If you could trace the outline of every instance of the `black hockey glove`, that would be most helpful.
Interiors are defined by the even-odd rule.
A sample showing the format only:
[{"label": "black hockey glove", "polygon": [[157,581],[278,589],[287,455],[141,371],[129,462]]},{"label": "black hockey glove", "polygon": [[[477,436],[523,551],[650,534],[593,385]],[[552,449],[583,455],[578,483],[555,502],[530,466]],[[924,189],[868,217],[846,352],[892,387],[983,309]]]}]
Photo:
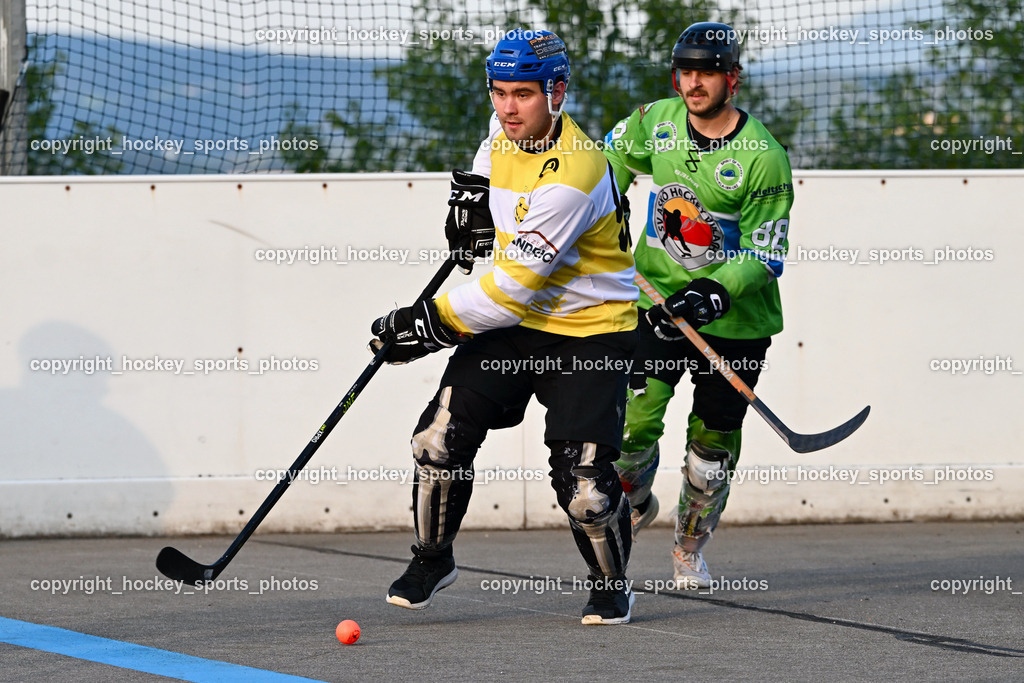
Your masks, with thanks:
[{"label": "black hockey glove", "polygon": [[685,287],[666,299],[662,306],[652,306],[645,315],[659,338],[670,341],[682,339],[684,335],[672,321],[672,317],[684,318],[695,330],[723,316],[730,309],[730,298],[725,288],[717,281],[707,278],[699,278],[692,281]]},{"label": "black hockey glove", "polygon": [[489,179],[483,176],[467,173],[454,169],[449,202],[450,209],[446,223],[445,232],[449,246],[460,269],[467,274],[471,273],[475,258],[485,258],[490,255],[495,237],[495,226],[489,208]]},{"label": "black hockey glove", "polygon": [[418,302],[412,306],[393,310],[389,314],[374,321],[371,326],[371,333],[377,338],[370,340],[368,348],[375,355],[385,343],[390,340],[394,342],[383,360],[390,364],[402,364],[407,363],[444,348],[451,347],[468,339],[445,325],[440,319],[434,301],[429,299]]}]

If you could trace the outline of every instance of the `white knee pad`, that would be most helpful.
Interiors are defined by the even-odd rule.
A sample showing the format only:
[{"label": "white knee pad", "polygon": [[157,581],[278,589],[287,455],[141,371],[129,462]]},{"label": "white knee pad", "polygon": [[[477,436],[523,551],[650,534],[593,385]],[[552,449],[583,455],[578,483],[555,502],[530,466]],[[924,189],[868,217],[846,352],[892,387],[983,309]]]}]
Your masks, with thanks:
[{"label": "white knee pad", "polygon": [[684,471],[690,484],[697,490],[709,495],[722,488],[728,483],[729,472],[728,467],[730,456],[728,451],[709,448],[698,442],[692,441],[689,445],[687,456],[687,462]]},{"label": "white knee pad", "polygon": [[612,505],[611,500],[607,494],[599,489],[599,482],[598,478],[600,471],[594,464],[597,451],[597,444],[587,442],[582,444],[579,463],[571,469],[575,482],[574,490],[567,511],[570,516],[579,522],[583,523],[606,516],[610,512]]},{"label": "white knee pad", "polygon": [[689,552],[698,551],[710,539],[710,534],[717,526],[729,492],[729,472],[730,454],[724,450],[710,448],[696,441],[691,441],[687,452],[687,464],[683,469],[685,476],[680,497],[675,537],[676,543]]}]

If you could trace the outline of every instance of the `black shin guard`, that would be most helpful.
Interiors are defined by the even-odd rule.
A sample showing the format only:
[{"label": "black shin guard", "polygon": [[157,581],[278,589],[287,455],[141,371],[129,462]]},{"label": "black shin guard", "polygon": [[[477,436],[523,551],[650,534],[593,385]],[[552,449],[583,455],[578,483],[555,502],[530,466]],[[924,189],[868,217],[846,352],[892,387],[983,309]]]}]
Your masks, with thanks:
[{"label": "black shin guard", "polygon": [[584,442],[549,443],[552,482],[559,504],[567,513],[575,541],[593,577],[618,577],[624,575],[628,562],[632,539],[628,504],[612,464],[619,455],[617,450],[607,446]]},{"label": "black shin guard", "polygon": [[500,406],[466,387],[449,387],[440,388],[420,418],[411,441],[416,467],[412,496],[416,536],[420,547],[427,550],[443,550],[451,546],[467,510],[473,489],[474,472],[472,462],[490,426],[505,412]]}]

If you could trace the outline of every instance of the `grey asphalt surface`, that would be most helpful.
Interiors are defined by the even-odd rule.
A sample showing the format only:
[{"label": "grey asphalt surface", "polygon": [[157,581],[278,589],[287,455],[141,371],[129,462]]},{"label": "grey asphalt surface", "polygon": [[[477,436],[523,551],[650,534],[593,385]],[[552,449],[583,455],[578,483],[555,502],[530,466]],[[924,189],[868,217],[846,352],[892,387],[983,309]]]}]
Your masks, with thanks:
[{"label": "grey asphalt surface", "polygon": [[[410,559],[411,532],[314,535],[259,535],[250,540],[210,591],[188,593],[158,575],[153,562],[160,547],[170,544],[203,563],[215,561],[233,539],[227,537],[4,540],[0,544],[0,616],[235,664],[319,680],[718,680],[1024,680],[1024,522],[951,523],[722,527],[708,547],[707,560],[719,590],[698,593],[655,590],[657,581],[671,578],[671,528],[646,528],[635,548],[629,574],[639,593],[631,625],[582,627],[579,616],[588,592],[572,583],[587,576],[568,530],[463,532],[455,545],[460,577],[421,612],[386,605],[383,595]],[[163,677],[0,642],[0,680],[147,681]],[[363,631],[358,643],[347,647],[336,640],[333,629],[341,619],[356,619]],[[952,580],[976,582],[953,588]]]}]

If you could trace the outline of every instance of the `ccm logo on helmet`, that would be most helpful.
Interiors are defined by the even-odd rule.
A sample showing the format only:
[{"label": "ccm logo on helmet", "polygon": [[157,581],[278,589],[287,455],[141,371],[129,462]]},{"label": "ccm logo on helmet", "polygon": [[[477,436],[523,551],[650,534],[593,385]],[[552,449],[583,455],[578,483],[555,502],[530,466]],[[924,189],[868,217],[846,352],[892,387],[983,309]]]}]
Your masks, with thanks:
[{"label": "ccm logo on helmet", "polygon": [[500,68],[506,68],[513,67],[517,64],[514,62],[494,62],[494,66]]}]

